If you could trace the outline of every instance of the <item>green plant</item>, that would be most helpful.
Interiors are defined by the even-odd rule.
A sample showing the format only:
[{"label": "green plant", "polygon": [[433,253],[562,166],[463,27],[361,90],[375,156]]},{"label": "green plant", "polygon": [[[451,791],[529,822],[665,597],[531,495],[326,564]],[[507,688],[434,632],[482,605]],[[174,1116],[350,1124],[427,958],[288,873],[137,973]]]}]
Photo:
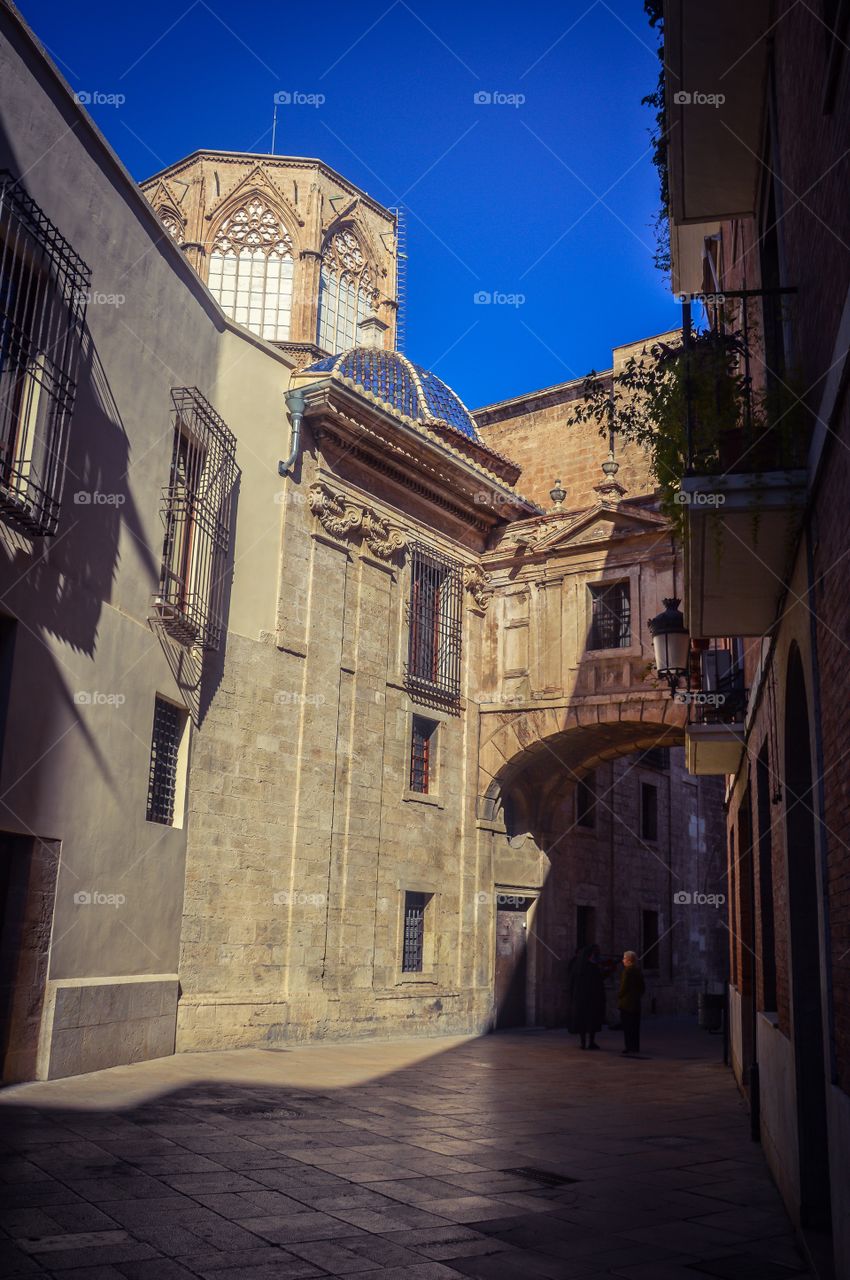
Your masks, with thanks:
[{"label": "green plant", "polygon": [[722,491],[724,475],[738,470],[757,475],[762,471],[792,464],[801,436],[799,429],[805,406],[786,381],[774,380],[762,390],[756,390],[747,376],[747,349],[740,333],[724,331],[718,327],[691,334],[688,344],[659,342],[628,360],[617,374],[600,376],[593,370],[585,380],[582,399],[573,410],[574,423],[596,421],[602,436],[612,432],[625,442],[634,443],[648,455],[662,510],[680,536],[684,530],[681,478],[689,474],[715,476],[718,491]]},{"label": "green plant", "polygon": [[654,90],[643,97],[642,104],[654,110],[654,124],[650,132],[652,151],[652,162],[656,169],[659,184],[660,206],[653,222],[656,241],[654,260],[656,267],[666,275],[670,272],[669,186],[667,156],[666,79],[665,75],[663,7],[662,0],[645,0],[644,7],[651,28],[658,30],[659,44],[657,51],[660,64],[658,81]]}]

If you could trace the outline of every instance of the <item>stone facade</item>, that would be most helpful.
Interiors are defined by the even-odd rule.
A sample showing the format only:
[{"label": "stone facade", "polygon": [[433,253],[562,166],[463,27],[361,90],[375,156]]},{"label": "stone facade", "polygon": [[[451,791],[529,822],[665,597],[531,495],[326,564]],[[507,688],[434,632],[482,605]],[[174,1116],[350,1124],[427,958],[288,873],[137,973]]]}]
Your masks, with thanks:
[{"label": "stone facade", "polygon": [[[5,700],[2,840],[13,870],[0,956],[10,1000],[4,1070],[8,1078],[71,1074],[169,1052],[318,1038],[468,1031],[562,1021],[565,967],[579,940],[578,906],[607,953],[632,945],[652,951],[651,996],[659,1010],[692,1008],[696,990],[719,979],[712,912],[676,913],[671,895],[716,883],[717,783],[687,780],[680,765],[685,713],[651,677],[647,622],[681,578],[681,563],[637,459],[621,458],[619,480],[598,470],[605,442],[566,436],[561,460],[570,501],[554,508],[545,496],[554,430],[500,416],[497,447],[440,379],[394,353],[395,217],[317,161],[198,152],[137,189],[12,8],[0,3],[2,78],[13,100],[2,156],[16,200],[30,200],[90,268],[98,289],[125,299],[121,315],[92,305],[79,334],[80,371],[54,542],[14,528],[13,495],[4,491],[2,661]],[[265,310],[240,322],[203,285],[223,234],[267,280],[293,268],[288,337],[268,336]],[[326,253],[347,253],[358,328],[350,365],[318,350],[320,261]],[[593,591],[614,585],[629,599],[630,623],[612,650],[589,646]],[[596,827],[577,822],[576,793],[595,770]],[[675,750],[662,771],[634,754],[660,743]],[[653,823],[643,824],[644,787],[655,796]],[[212,481],[230,477],[211,510]],[[61,158],[45,161],[62,133]]]},{"label": "stone facade", "polygon": [[384,325],[386,347],[393,349],[397,304],[397,228],[395,215],[319,160],[291,157],[198,151],[140,184],[164,225],[205,283],[210,283],[210,257],[226,240],[238,252],[277,243],[281,258],[292,261],[292,302],[289,334],[279,344],[299,368],[323,354],[319,332],[320,276],[323,264],[368,293],[368,308]]}]

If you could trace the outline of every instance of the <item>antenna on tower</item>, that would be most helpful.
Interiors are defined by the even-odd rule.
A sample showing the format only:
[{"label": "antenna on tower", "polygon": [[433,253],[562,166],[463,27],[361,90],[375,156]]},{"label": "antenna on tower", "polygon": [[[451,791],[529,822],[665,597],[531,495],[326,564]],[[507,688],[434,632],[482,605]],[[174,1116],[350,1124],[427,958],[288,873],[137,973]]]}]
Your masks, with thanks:
[{"label": "antenna on tower", "polygon": [[273,118],[271,149],[270,154],[275,155],[276,130],[277,120],[277,101],[274,105]]},{"label": "antenna on tower", "polygon": [[406,334],[407,286],[407,269],[408,263],[406,210],[399,205],[391,209],[396,219],[396,286],[397,302],[396,325],[396,339],[395,346],[397,351],[404,353]]}]

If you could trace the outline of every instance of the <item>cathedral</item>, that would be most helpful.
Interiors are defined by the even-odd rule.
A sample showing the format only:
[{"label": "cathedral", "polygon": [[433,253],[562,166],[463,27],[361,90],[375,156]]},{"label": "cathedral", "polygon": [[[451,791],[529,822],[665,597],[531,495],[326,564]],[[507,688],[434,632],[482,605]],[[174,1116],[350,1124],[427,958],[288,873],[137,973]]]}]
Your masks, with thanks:
[{"label": "cathedral", "polygon": [[[280,1045],[286,1041],[564,1026],[567,966],[577,948],[594,942],[613,963],[626,947],[641,953],[653,1013],[689,1012],[725,982],[723,789],[719,778],[690,772],[683,747],[687,715],[654,673],[648,621],[682,593],[682,560],[642,454],[571,418],[583,384],[572,381],[471,410],[441,376],[399,349],[398,217],[318,159],[199,150],[137,186],[17,15],[1,9],[0,64],[12,105],[0,148],[0,237],[3,339],[2,614],[3,1073],[6,1080],[59,1077],[186,1050]],[[619,335],[612,371],[643,345],[646,335]],[[40,163],[60,131],[67,144]]]}]

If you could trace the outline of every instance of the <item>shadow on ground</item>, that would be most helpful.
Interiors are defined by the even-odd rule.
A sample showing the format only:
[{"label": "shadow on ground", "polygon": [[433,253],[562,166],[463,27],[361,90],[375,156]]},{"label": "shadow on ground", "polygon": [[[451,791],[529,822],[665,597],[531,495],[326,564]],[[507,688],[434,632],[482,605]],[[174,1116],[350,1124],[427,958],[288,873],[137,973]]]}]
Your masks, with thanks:
[{"label": "shadow on ground", "polygon": [[[0,1275],[60,1276],[70,1280],[284,1280],[289,1277],[560,1277],[696,1280],[704,1276],[766,1280],[808,1275],[729,1072],[721,1065],[719,1041],[685,1022],[649,1021],[643,1060],[622,1059],[620,1036],[602,1034],[603,1052],[583,1054],[565,1032],[505,1033],[423,1052],[421,1039],[404,1066],[405,1044],[340,1044],[187,1056],[103,1072],[76,1080],[16,1087],[3,1096],[4,1181]],[[198,1077],[174,1089],[174,1070]]]}]

